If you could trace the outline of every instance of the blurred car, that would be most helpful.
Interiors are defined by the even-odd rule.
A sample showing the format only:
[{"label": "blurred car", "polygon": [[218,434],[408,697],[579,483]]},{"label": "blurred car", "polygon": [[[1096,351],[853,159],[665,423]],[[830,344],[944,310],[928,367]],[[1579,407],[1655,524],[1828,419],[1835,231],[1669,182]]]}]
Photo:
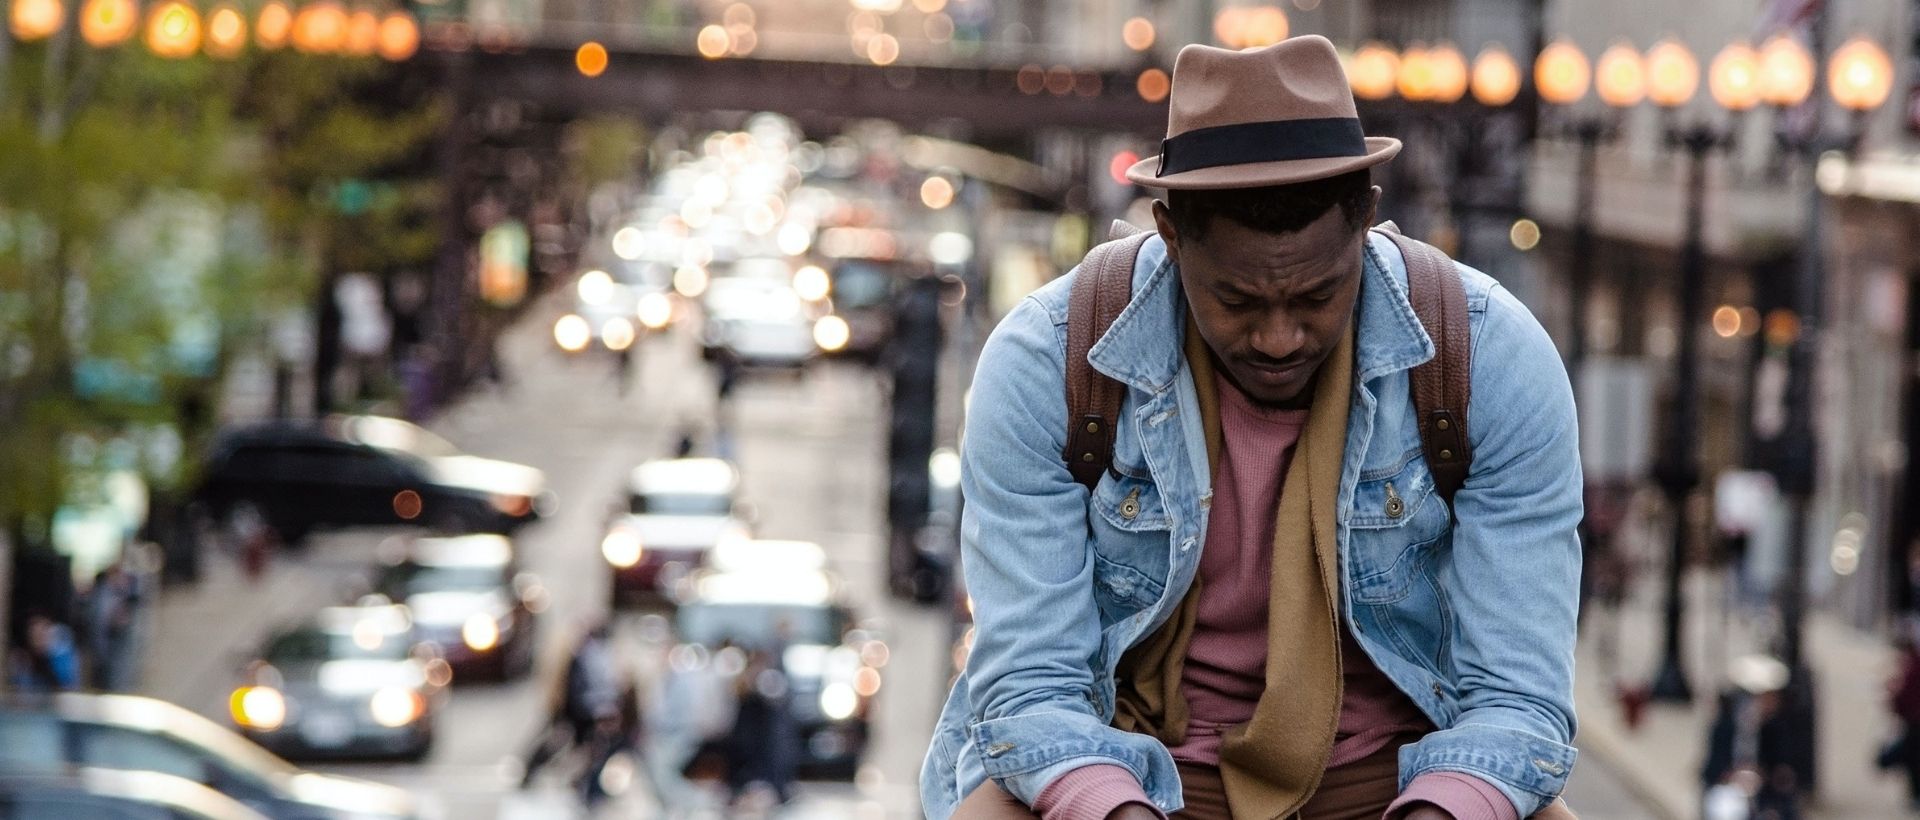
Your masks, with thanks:
[{"label": "blurred car", "polygon": [[702,337],[703,354],[710,358],[728,354],[742,365],[801,369],[815,356],[814,317],[807,304],[795,291],[790,281],[763,277],[724,276],[715,278],[708,284],[703,301],[706,319]]},{"label": "blurred car", "polygon": [[362,606],[333,607],[321,610],[311,621],[271,636],[229,699],[231,718],[247,737],[280,754],[296,758],[424,758],[433,747],[435,715],[452,672],[431,644],[421,643],[406,606],[376,603]]},{"label": "blurred car", "polygon": [[527,674],[535,660],[536,614],[548,607],[547,593],[537,577],[518,569],[512,542],[503,535],[472,534],[445,538],[422,538],[413,542],[402,559],[381,568],[374,585],[377,593],[409,608],[419,640],[433,644],[462,681],[476,673],[501,679]]},{"label": "blurred car", "polygon": [[0,702],[0,774],[61,776],[77,766],[157,772],[196,782],[278,820],[425,820],[438,814],[436,806],[424,805],[403,789],[358,779],[303,771],[206,718],[171,703],[141,696],[65,694],[38,697],[18,696]]},{"label": "blurred car", "polygon": [[889,651],[885,643],[869,630],[857,628],[852,613],[838,602],[835,580],[823,569],[825,561],[818,545],[805,542],[759,540],[730,542],[715,549],[715,569],[701,573],[694,581],[693,592],[674,615],[678,641],[714,649],[728,645],[778,653],[800,742],[799,771],[803,776],[852,778],[868,745],[873,699],[880,689]]},{"label": "blurred car", "polygon": [[231,521],[243,513],[263,520],[287,543],[297,543],[316,528],[405,524],[421,524],[451,532],[510,532],[538,518],[552,503],[542,471],[524,465],[466,455],[441,437],[406,421],[374,416],[331,416],[318,421],[276,421],[226,431],[216,440],[194,499],[217,519]]},{"label": "blurred car", "polygon": [[879,361],[893,335],[893,297],[896,280],[907,274],[903,263],[871,259],[849,258],[834,263],[829,275],[831,290],[831,315],[839,317],[846,327],[845,342],[834,348],[822,347],[828,354],[873,363]]},{"label": "blurred car", "polygon": [[612,570],[611,594],[615,604],[630,596],[672,600],[678,586],[693,571],[704,565],[711,549],[725,539],[746,537],[748,527],[746,506],[739,500],[740,475],[732,463],[714,458],[657,459],[637,466],[628,477],[626,509],[614,518],[601,542],[602,555]]},{"label": "blurred car", "polygon": [[94,820],[268,820],[268,816],[201,784],[180,777],[149,771],[79,768],[66,775],[0,775],[0,816],[12,820],[68,820],[72,818],[90,818]]},{"label": "blurred car", "polygon": [[671,270],[661,263],[641,260],[623,261],[606,269],[592,269],[581,274],[575,285],[575,301],[572,311],[556,320],[553,331],[554,342],[566,352],[579,352],[593,346],[615,351],[628,349],[647,333],[663,330],[671,324],[674,314],[673,302],[668,295],[671,285]]}]

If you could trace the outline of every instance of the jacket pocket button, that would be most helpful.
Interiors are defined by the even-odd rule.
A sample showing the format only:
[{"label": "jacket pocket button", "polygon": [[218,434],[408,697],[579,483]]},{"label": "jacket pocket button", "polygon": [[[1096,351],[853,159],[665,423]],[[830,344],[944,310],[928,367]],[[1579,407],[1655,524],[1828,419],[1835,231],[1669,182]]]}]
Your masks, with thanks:
[{"label": "jacket pocket button", "polygon": [[1015,744],[1002,742],[990,745],[987,750],[988,755],[994,757],[998,757],[1015,748]]},{"label": "jacket pocket button", "polygon": [[1432,684],[1432,691],[1435,696],[1438,697],[1444,698],[1444,688],[1440,683],[1436,682]]},{"label": "jacket pocket button", "polygon": [[1131,521],[1138,516],[1140,509],[1139,501],[1140,489],[1136,486],[1122,502],[1119,507],[1119,512],[1124,519]]}]

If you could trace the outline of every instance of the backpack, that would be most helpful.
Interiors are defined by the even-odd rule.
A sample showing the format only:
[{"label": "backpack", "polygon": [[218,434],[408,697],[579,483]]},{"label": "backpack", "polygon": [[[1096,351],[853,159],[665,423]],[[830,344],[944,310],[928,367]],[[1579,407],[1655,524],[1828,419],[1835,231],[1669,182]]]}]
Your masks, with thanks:
[{"label": "backpack", "polygon": [[[1463,282],[1452,260],[1434,247],[1402,235],[1389,221],[1372,230],[1396,243],[1406,260],[1409,295],[1417,317],[1437,348],[1434,358],[1411,369],[1409,379],[1425,458],[1437,489],[1451,510],[1454,496],[1466,478],[1472,459],[1467,431],[1467,409],[1470,397],[1471,341]],[[1065,384],[1068,436],[1062,456],[1076,482],[1092,491],[1102,474],[1111,469],[1114,434],[1125,386],[1093,368],[1086,356],[1130,300],[1134,264],[1139,250],[1151,233],[1116,220],[1106,242],[1093,248],[1083,262],[1070,290]]]}]

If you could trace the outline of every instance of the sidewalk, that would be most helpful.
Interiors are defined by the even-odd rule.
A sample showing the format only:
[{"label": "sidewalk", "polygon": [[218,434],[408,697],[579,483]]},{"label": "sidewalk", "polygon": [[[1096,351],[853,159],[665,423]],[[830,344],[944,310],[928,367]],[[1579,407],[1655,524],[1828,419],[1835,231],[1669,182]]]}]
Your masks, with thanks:
[{"label": "sidewalk", "polygon": [[[1719,576],[1698,570],[1688,579],[1687,670],[1696,698],[1687,706],[1650,705],[1637,729],[1627,728],[1613,690],[1616,680],[1639,684],[1650,679],[1659,659],[1662,611],[1657,578],[1643,579],[1635,596],[1615,615],[1596,609],[1583,629],[1577,660],[1576,701],[1580,723],[1577,741],[1586,764],[1611,768],[1663,820],[1691,820],[1698,817],[1699,776],[1716,695],[1725,683],[1725,659],[1750,645],[1739,626],[1726,627]],[[1885,709],[1884,683],[1895,670],[1896,656],[1884,639],[1860,632],[1815,610],[1808,616],[1806,646],[1818,685],[1818,792],[1808,806],[1807,817],[1852,820],[1908,818],[1903,777],[1874,770],[1873,759],[1896,725]],[[1609,669],[1600,644],[1608,629],[1616,629],[1617,659]]]}]

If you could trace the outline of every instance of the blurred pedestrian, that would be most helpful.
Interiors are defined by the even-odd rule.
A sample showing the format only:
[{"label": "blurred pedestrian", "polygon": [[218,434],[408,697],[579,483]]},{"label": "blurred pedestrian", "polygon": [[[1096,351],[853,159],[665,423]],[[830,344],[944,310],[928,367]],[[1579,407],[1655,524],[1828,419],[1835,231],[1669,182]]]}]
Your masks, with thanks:
[{"label": "blurred pedestrian", "polygon": [[135,637],[136,619],[142,599],[137,577],[130,571],[123,556],[98,573],[87,599],[87,644],[91,662],[92,684],[95,689],[110,692],[130,692],[136,684],[138,658]]},{"label": "blurred pedestrian", "polygon": [[9,681],[16,691],[31,692],[74,691],[80,687],[79,658],[71,628],[37,611],[28,617],[26,629],[27,645],[9,654]]},{"label": "blurred pedestrian", "polygon": [[637,345],[631,344],[614,352],[615,360],[615,374],[617,395],[624,398],[630,389],[635,356],[634,350]]},{"label": "blurred pedestrian", "polygon": [[551,718],[527,756],[520,788],[529,788],[540,770],[570,747],[584,752],[588,764],[576,784],[584,801],[593,804],[606,795],[599,785],[599,773],[611,755],[607,750],[615,743],[620,721],[620,683],[606,623],[599,623],[587,629],[562,670],[551,703]]},{"label": "blurred pedestrian", "polygon": [[710,653],[698,644],[683,644],[670,649],[663,674],[648,699],[645,762],[649,769],[663,813],[667,818],[684,817],[700,808],[701,792],[690,780],[689,770],[699,776],[708,763],[696,759],[711,741],[724,738],[734,720],[732,696],[715,670]]},{"label": "blurred pedestrian", "polygon": [[759,788],[769,789],[779,804],[791,801],[799,735],[792,716],[789,682],[776,657],[758,648],[748,653],[746,667],[735,679],[734,691],[737,702],[734,723],[725,744],[728,761],[728,785],[730,801],[737,802]]},{"label": "blurred pedestrian", "polygon": [[1891,682],[1889,706],[1900,725],[1900,732],[1883,755],[1884,762],[1893,763],[1903,768],[1908,784],[1910,805],[1913,810],[1920,811],[1920,646],[1911,634],[1904,634],[1900,640],[1901,663],[1897,677]]}]

